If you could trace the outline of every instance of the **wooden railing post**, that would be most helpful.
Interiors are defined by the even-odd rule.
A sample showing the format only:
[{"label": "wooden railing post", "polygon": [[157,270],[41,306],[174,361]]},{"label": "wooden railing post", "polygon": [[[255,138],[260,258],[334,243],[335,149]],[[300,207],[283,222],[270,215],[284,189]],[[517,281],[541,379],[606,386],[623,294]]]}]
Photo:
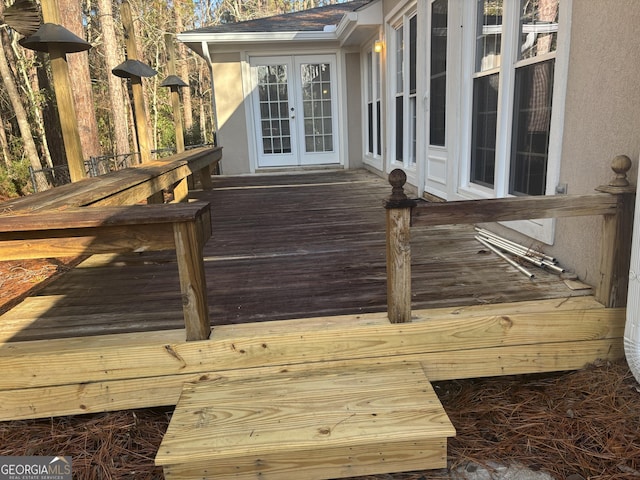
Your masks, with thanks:
[{"label": "wooden railing post", "polygon": [[405,173],[399,169],[394,169],[389,176],[389,182],[392,186],[392,195],[385,201],[386,215],[386,236],[387,242],[386,246],[387,264],[387,295],[388,317],[391,323],[405,323],[411,321],[411,259],[410,236],[411,208],[415,206],[416,202],[408,198],[404,192],[404,187],[407,178]]},{"label": "wooden railing post", "polygon": [[611,168],[616,174],[608,184],[599,187],[595,190],[616,196],[617,202],[616,214],[604,216],[600,253],[600,271],[599,280],[596,290],[596,299],[608,308],[619,307],[626,305],[633,224],[635,197],[635,187],[628,182],[627,174],[632,165],[630,158],[625,155],[620,155],[613,158]]}]

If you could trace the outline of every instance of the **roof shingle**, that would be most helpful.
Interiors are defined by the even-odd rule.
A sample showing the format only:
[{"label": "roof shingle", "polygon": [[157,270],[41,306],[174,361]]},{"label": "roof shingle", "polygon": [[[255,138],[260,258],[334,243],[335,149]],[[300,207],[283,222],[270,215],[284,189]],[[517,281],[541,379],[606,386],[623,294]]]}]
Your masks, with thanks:
[{"label": "roof shingle", "polygon": [[212,25],[183,33],[246,33],[279,32],[322,31],[326,26],[337,25],[344,15],[357,10],[373,0],[354,0],[349,2],[334,4],[301,11],[283,14],[235,23]]}]

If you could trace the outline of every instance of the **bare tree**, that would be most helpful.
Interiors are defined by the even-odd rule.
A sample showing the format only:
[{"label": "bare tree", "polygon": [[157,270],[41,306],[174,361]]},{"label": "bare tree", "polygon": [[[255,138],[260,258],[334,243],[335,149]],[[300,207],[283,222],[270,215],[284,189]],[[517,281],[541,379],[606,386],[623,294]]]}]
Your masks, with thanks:
[{"label": "bare tree", "polygon": [[7,42],[6,30],[3,28],[0,32],[0,75],[7,92],[12,105],[23,143],[24,153],[30,164],[36,170],[40,170],[42,167],[32,133],[27,112],[21,101],[21,97],[18,90],[15,79],[9,66],[5,52],[5,46]]},{"label": "bare tree", "polygon": [[112,0],[97,0],[102,36],[102,46],[106,67],[106,73],[109,89],[109,102],[113,120],[109,126],[112,130],[115,146],[115,153],[119,155],[125,154],[130,152],[127,108],[128,100],[128,92],[123,86],[123,80],[111,74],[111,69],[121,63],[123,58],[121,46],[116,33]]},{"label": "bare tree", "polygon": [[[184,115],[184,127],[187,132],[193,131],[193,111],[191,86],[182,90],[182,100]],[[190,84],[190,74],[189,55],[186,46],[182,43],[178,43],[178,61],[177,63],[179,71],[177,73],[186,83]],[[176,6],[176,32],[182,32],[184,29],[184,18],[185,9],[184,2],[178,0],[175,2]]]}]

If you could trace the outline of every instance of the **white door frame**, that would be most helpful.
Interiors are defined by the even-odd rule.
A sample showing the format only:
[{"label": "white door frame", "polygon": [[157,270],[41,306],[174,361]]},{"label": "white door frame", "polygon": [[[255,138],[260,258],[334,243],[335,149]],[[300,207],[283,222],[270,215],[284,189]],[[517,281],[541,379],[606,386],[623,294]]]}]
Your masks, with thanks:
[{"label": "white door frame", "polygon": [[[291,167],[313,165],[340,164],[341,155],[340,121],[339,84],[339,72],[336,54],[293,54],[291,55],[273,55],[269,56],[253,55],[247,57],[245,73],[248,79],[249,93],[246,97],[251,118],[247,122],[249,133],[248,138],[252,143],[256,168],[271,167]],[[258,93],[256,67],[267,65],[287,65],[288,101],[288,122],[290,137],[290,151],[283,151],[278,154],[263,154],[263,146],[261,108]],[[315,98],[303,99],[301,71],[303,65],[316,63],[329,64],[329,88],[330,100],[319,101]],[[331,151],[314,152],[314,146],[321,148],[332,148]],[[284,113],[280,112],[279,122],[284,126]],[[320,115],[320,118],[308,118],[309,114]],[[330,107],[330,118],[326,118],[326,111]],[[316,88],[322,86],[317,82]],[[326,93],[326,88],[321,91]]]}]

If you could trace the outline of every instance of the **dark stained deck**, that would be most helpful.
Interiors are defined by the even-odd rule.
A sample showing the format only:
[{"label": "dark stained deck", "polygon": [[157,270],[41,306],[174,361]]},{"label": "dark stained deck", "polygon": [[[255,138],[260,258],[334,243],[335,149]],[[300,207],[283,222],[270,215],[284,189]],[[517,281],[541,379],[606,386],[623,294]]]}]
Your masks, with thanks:
[{"label": "dark stained deck", "polygon": [[[204,255],[212,325],[371,312],[386,311],[385,255],[385,212],[381,202],[391,191],[386,181],[363,171],[327,171],[322,173],[276,174],[235,177],[214,177],[214,191],[192,191],[192,197],[211,202],[213,234],[205,249]],[[0,341],[15,341],[182,328],[183,324],[177,268],[172,251],[132,255],[94,256],[0,317]],[[556,276],[534,268],[535,278],[530,280],[476,242],[472,228],[466,225],[412,230],[413,309],[559,298],[591,292],[571,290]]]}]

